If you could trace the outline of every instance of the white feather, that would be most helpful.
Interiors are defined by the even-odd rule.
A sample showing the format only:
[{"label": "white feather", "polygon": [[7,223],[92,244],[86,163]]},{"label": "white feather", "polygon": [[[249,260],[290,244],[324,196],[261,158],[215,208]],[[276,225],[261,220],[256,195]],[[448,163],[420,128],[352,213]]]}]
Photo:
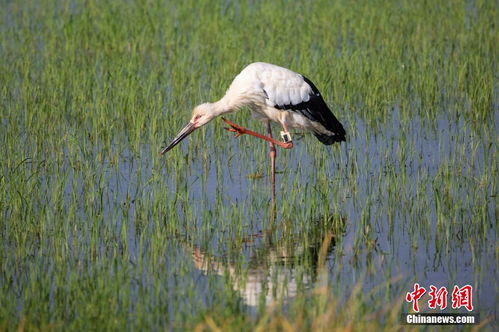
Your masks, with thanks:
[{"label": "white feather", "polygon": [[284,127],[297,128],[330,134],[321,124],[310,120],[297,112],[292,112],[276,108],[276,106],[295,105],[309,101],[313,92],[308,83],[304,80],[303,76],[288,69],[271,64],[261,62],[257,62],[249,65],[242,70],[234,79],[223,98],[217,102],[210,104],[212,115],[210,118],[226,113],[235,111],[245,106],[249,106],[252,109],[255,116],[263,120],[270,120],[279,123]]},{"label": "white feather", "polygon": [[291,101],[292,104],[295,105],[296,105],[303,101],[302,100],[300,92],[300,90],[296,88],[294,88],[290,90],[290,94],[289,94]]},{"label": "white feather", "polygon": [[308,101],[312,92],[311,88],[305,81],[302,76],[288,69],[267,63],[258,62],[249,65],[236,77],[226,93],[229,95],[240,95],[241,86],[255,86],[255,93],[257,93],[263,88],[266,94],[267,100],[263,100],[264,104],[270,106],[281,105],[297,104]]},{"label": "white feather", "polygon": [[307,102],[310,98],[310,94],[311,90],[309,86],[308,88],[308,85],[303,85],[300,90],[300,97],[302,102]]}]

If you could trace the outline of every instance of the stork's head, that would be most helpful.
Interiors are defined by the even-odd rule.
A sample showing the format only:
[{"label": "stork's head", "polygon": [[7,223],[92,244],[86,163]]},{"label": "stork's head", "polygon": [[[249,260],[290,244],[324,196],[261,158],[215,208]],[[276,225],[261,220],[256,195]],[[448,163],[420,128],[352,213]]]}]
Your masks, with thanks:
[{"label": "stork's head", "polygon": [[192,116],[190,122],[181,130],[170,144],[161,151],[161,155],[162,154],[166,153],[179,143],[186,137],[194,131],[202,126],[206,124],[213,119],[217,115],[215,109],[211,103],[205,103],[197,106],[193,109]]},{"label": "stork's head", "polygon": [[195,107],[192,112],[192,117],[189,123],[193,123],[195,125],[196,129],[206,124],[210,121],[216,116],[214,111],[213,104],[211,103],[204,103]]}]

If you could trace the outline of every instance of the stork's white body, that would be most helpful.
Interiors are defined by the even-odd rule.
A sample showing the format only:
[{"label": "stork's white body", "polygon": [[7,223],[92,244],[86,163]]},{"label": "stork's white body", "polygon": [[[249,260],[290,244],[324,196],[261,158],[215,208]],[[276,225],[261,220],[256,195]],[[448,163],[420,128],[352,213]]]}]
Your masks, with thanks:
[{"label": "stork's white body", "polygon": [[316,121],[312,121],[306,117],[296,112],[276,108],[275,105],[297,105],[301,103],[308,102],[313,94],[312,88],[304,79],[302,75],[285,68],[271,64],[262,62],[255,62],[244,68],[234,79],[223,98],[216,103],[223,110],[230,110],[222,113],[235,111],[245,106],[250,107],[255,117],[260,120],[278,123],[287,131],[287,127],[307,130],[328,135],[334,135],[334,133],[328,130],[320,123]]},{"label": "stork's white body", "polygon": [[[345,131],[342,125],[336,118],[326,104],[316,86],[304,76],[282,67],[262,62],[257,62],[249,65],[237,75],[223,97],[219,101],[212,103],[205,103],[195,107],[190,121],[179,133],[169,145],[162,150],[161,154],[166,153],[196,129],[206,124],[216,117],[221,115],[239,110],[244,107],[249,107],[252,111],[254,116],[266,123],[268,136],[251,131],[237,125],[225,119],[223,120],[230,126],[229,130],[236,133],[236,137],[245,134],[260,138],[269,142],[270,149],[273,199],[275,195],[275,167],[276,145],[286,149],[293,148],[293,143],[287,128],[297,128],[310,131],[324,144],[328,145],[345,140]],[[284,130],[282,134],[284,142],[275,140],[272,136],[270,122],[280,123]]]}]

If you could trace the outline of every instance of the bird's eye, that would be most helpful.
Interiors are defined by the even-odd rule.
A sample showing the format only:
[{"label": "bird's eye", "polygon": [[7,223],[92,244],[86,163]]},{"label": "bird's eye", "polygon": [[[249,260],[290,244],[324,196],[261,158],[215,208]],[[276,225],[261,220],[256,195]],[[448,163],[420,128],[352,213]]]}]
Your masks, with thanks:
[{"label": "bird's eye", "polygon": [[196,115],[194,118],[195,121],[199,119],[201,116],[202,115]]}]

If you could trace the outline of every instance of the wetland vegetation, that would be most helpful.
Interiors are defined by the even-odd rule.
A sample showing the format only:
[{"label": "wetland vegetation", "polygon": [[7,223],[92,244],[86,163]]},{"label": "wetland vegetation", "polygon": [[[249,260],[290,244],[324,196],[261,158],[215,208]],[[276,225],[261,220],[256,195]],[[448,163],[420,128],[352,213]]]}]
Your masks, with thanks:
[{"label": "wetland vegetation", "polygon": [[[482,0],[430,1],[393,0],[325,1],[194,1],[0,0],[0,330],[262,330],[402,329],[400,314],[411,309],[404,297],[416,281],[426,287],[473,284],[475,312],[480,314],[480,328],[497,330],[497,278],[499,247],[497,243],[497,154],[499,111],[497,1]],[[328,148],[309,135],[302,135],[291,151],[277,151],[277,209],[272,212],[267,143],[248,137],[232,138],[221,121],[213,121],[162,158],[158,152],[188,119],[195,104],[220,98],[232,79],[244,66],[258,60],[285,66],[312,79],[347,131],[347,143]],[[243,110],[230,119],[257,132],[265,129]]]}]

